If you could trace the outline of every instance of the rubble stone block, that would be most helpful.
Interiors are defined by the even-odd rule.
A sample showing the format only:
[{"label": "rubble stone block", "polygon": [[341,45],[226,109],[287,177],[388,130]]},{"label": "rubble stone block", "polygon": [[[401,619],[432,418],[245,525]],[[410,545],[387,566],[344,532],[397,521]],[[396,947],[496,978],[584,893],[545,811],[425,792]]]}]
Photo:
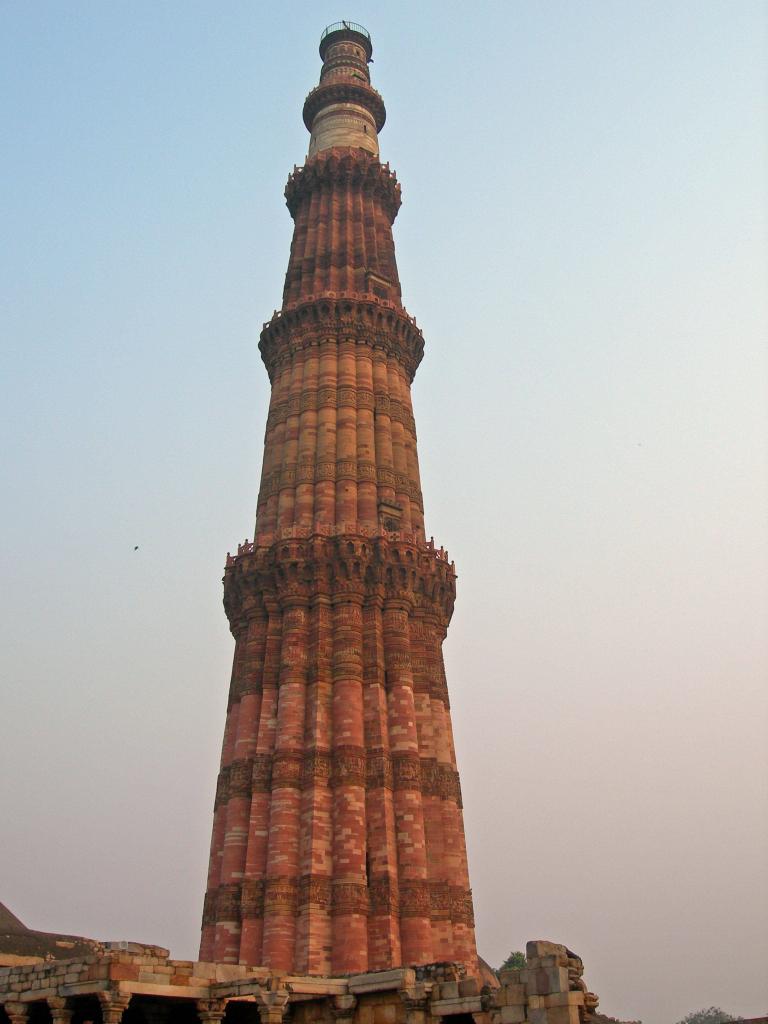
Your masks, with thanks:
[{"label": "rubble stone block", "polygon": [[526,999],[526,993],[525,986],[521,984],[505,984],[498,990],[494,994],[498,1006],[515,1005],[525,1003]]},{"label": "rubble stone block", "polygon": [[533,940],[526,943],[526,958],[550,956],[567,956],[566,947],[561,944],[543,940]]},{"label": "rubble stone block", "polygon": [[568,991],[569,987],[568,972],[567,968],[559,967],[541,967],[534,971],[530,971],[527,985],[528,993],[545,996],[555,992]]},{"label": "rubble stone block", "polygon": [[524,1005],[516,1005],[512,1006],[505,1006],[500,1009],[500,1024],[520,1024],[526,1020],[526,1009]]},{"label": "rubble stone block", "polygon": [[580,1024],[580,1017],[578,1007],[574,1006],[560,1006],[548,1008],[545,1012],[546,1014],[546,1024]]},{"label": "rubble stone block", "polygon": [[521,968],[506,968],[499,971],[498,974],[499,979],[502,985],[509,984],[515,984],[520,983],[522,970]]},{"label": "rubble stone block", "polygon": [[547,1007],[551,1007],[572,1005],[577,1006],[584,1006],[584,993],[580,991],[567,991],[548,995],[544,999]]}]

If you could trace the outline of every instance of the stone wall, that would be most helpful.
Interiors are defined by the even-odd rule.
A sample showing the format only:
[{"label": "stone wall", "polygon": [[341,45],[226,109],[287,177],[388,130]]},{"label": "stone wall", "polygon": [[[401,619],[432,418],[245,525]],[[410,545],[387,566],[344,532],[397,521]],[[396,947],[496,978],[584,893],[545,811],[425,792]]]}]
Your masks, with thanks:
[{"label": "stone wall", "polygon": [[582,978],[582,961],[563,945],[538,941],[528,943],[526,968],[500,971],[499,988],[483,985],[460,964],[446,963],[335,977],[298,976],[242,965],[172,960],[164,948],[131,944],[104,944],[99,953],[74,959],[0,968],[0,1024],[252,1024],[450,1024],[597,1024],[597,997],[589,992]]}]

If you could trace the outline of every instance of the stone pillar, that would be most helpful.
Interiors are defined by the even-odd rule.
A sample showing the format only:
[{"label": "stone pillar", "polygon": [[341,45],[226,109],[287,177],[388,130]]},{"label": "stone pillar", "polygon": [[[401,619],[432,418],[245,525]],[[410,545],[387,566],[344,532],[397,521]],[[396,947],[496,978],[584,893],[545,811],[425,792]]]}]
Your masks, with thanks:
[{"label": "stone pillar", "polygon": [[211,1000],[198,1000],[196,1004],[198,1018],[201,1024],[220,1024],[225,1015],[227,999],[213,999]]},{"label": "stone pillar", "polygon": [[417,984],[398,993],[405,1007],[405,1024],[428,1024],[428,990],[424,984]]},{"label": "stone pillar", "polygon": [[28,1004],[19,1002],[4,1002],[3,1006],[11,1024],[27,1024],[28,1018]]},{"label": "stone pillar", "polygon": [[73,1011],[70,1007],[66,998],[58,997],[48,997],[47,1002],[50,1011],[53,1024],[70,1024]]},{"label": "stone pillar", "polygon": [[354,1024],[357,1001],[357,996],[350,994],[334,996],[330,1001],[330,1008],[332,1016],[336,1024]]},{"label": "stone pillar", "polygon": [[289,994],[287,990],[283,989],[268,991],[261,989],[257,995],[256,1000],[261,1024],[283,1024],[289,1013]]},{"label": "stone pillar", "polygon": [[121,1024],[123,1014],[130,1002],[131,996],[129,993],[125,993],[118,991],[105,991],[97,993],[101,1008],[103,1024]]}]

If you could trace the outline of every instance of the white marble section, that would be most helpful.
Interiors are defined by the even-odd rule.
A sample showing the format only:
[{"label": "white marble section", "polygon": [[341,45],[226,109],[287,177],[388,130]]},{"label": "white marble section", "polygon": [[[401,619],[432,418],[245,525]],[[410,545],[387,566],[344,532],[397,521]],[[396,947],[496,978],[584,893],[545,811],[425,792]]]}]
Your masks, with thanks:
[{"label": "white marble section", "polygon": [[318,113],[313,122],[308,153],[308,158],[323,150],[334,147],[350,147],[364,149],[378,157],[379,148],[375,122],[371,113],[361,106],[350,103],[337,103],[325,107]]}]

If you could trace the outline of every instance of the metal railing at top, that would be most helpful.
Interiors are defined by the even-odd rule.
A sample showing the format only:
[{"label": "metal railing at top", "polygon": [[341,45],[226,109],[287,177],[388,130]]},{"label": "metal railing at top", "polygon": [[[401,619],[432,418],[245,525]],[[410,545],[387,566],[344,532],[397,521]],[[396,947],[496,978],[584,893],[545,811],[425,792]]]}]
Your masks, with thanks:
[{"label": "metal railing at top", "polygon": [[357,23],[349,21],[340,21],[327,26],[324,30],[321,36],[320,43],[330,34],[334,32],[347,30],[356,32],[362,35],[370,41],[371,38],[369,33],[365,27]]}]

